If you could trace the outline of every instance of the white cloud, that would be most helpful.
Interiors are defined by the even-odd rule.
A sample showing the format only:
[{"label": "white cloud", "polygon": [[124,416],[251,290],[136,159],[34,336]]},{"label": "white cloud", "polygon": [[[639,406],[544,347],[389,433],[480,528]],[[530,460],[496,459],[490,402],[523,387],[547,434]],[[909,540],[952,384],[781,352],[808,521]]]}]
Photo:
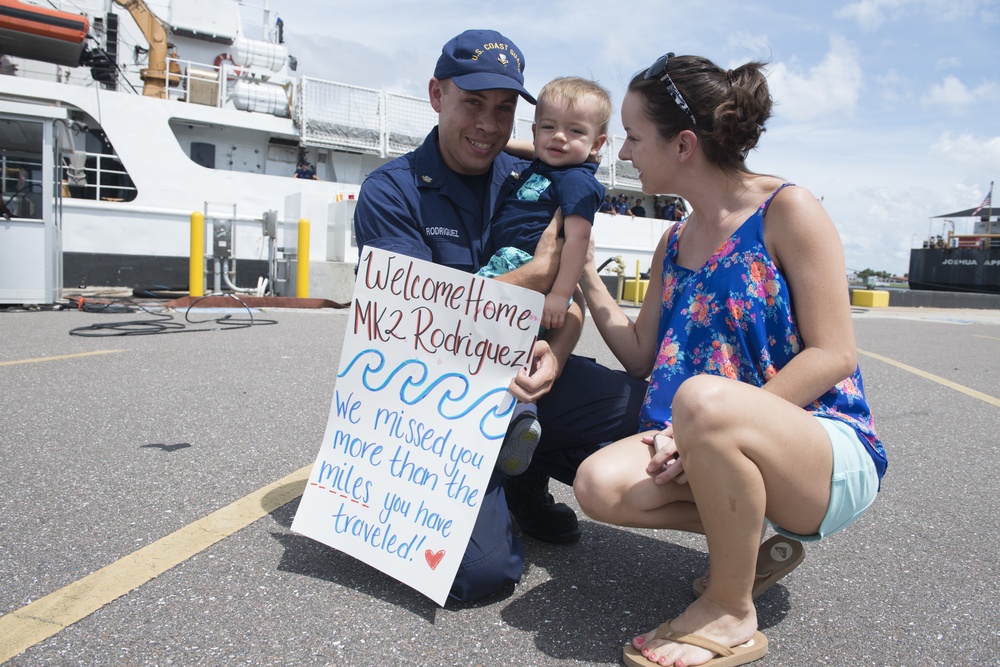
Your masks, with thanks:
[{"label": "white cloud", "polygon": [[932,154],[946,159],[956,164],[963,164],[986,173],[996,173],[1000,166],[1000,136],[981,138],[965,133],[953,137],[950,132],[946,132],[931,148]]},{"label": "white cloud", "polygon": [[836,117],[853,113],[857,105],[863,78],[860,58],[854,45],[842,37],[832,36],[830,50],[822,61],[805,72],[796,71],[789,65],[783,62],[772,64],[768,79],[771,92],[777,104],[775,116],[794,122]]},{"label": "white cloud", "polygon": [[937,21],[955,22],[976,19],[984,21],[994,22],[998,19],[995,0],[860,0],[846,5],[834,13],[835,18],[854,19],[863,32],[875,31],[888,21],[894,21],[910,14],[920,13]]},{"label": "white cloud", "polygon": [[916,0],[863,0],[846,5],[833,15],[838,18],[847,18],[856,20],[863,31],[869,32],[878,29],[886,19],[884,15],[887,11],[892,12],[903,6],[915,4]]},{"label": "white cloud", "polygon": [[771,60],[772,56],[772,49],[770,41],[766,34],[740,30],[730,34],[727,39],[727,49],[740,54],[731,62],[730,66],[740,65],[751,59]]},{"label": "white cloud", "polygon": [[961,60],[958,58],[953,56],[951,57],[947,57],[941,58],[936,61],[934,66],[936,70],[951,69],[961,65]]},{"label": "white cloud", "polygon": [[878,93],[882,100],[890,104],[894,104],[912,97],[912,87],[910,79],[906,76],[894,69],[890,69],[883,74],[876,76],[875,80],[878,89]]},{"label": "white cloud", "polygon": [[923,0],[922,4],[927,13],[942,21],[960,21],[977,20],[995,22],[997,18],[997,10],[996,0]]},{"label": "white cloud", "polygon": [[954,113],[966,113],[977,105],[992,103],[999,97],[997,84],[990,82],[982,84],[973,89],[968,88],[961,80],[949,74],[941,83],[934,85],[922,99],[922,103],[925,107],[930,106],[941,106]]},{"label": "white cloud", "polygon": [[920,243],[930,232],[940,233],[941,222],[933,216],[976,206],[982,200],[991,179],[1000,181],[1000,136],[965,133],[944,134],[906,124],[876,125],[860,122],[855,124],[783,126],[766,133],[759,150],[753,154],[751,168],[755,171],[780,175],[823,197],[824,206],[837,226],[843,241],[847,266],[853,269],[871,268],[901,274],[907,271],[911,244]]},{"label": "white cloud", "polygon": [[936,85],[923,97],[922,102],[925,106],[937,105],[946,107],[953,111],[961,111],[973,103],[975,98],[974,94],[955,76],[947,76],[942,83]]}]

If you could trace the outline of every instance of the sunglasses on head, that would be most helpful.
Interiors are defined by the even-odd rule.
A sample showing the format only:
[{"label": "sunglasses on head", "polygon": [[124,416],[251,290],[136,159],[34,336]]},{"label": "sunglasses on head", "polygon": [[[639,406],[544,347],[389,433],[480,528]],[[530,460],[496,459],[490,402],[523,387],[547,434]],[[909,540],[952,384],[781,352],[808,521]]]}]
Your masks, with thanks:
[{"label": "sunglasses on head", "polygon": [[655,78],[660,80],[663,84],[666,90],[676,104],[687,116],[691,122],[693,127],[697,129],[697,122],[694,114],[671,79],[666,71],[666,65],[668,60],[676,55],[670,52],[657,59],[647,70],[644,76],[644,80]]}]

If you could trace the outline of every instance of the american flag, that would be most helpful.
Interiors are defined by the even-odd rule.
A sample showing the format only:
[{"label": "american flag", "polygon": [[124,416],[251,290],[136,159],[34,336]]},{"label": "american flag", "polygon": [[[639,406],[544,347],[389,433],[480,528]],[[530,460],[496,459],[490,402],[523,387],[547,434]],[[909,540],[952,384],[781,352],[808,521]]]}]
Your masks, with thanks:
[{"label": "american flag", "polygon": [[981,204],[972,212],[972,216],[974,216],[980,212],[983,208],[991,209],[991,198],[993,186],[993,182],[991,182],[990,189],[988,193]]}]

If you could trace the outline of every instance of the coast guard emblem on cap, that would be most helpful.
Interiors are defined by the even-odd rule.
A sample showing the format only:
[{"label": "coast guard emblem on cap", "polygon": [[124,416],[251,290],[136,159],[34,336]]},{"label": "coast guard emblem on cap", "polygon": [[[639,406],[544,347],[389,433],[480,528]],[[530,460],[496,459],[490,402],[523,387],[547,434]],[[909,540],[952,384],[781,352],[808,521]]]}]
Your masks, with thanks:
[{"label": "coast guard emblem on cap", "polygon": [[445,44],[434,71],[434,77],[439,80],[452,79],[459,88],[466,91],[480,91],[498,89],[515,91],[530,104],[537,102],[524,87],[523,73],[524,65],[523,57],[515,45],[502,35],[494,31],[467,30]]}]

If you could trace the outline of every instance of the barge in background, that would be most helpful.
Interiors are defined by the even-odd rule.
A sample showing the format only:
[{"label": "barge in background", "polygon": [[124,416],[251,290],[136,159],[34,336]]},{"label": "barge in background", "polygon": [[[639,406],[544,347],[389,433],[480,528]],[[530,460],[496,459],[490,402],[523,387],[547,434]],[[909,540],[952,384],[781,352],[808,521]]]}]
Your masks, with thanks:
[{"label": "barge in background", "polygon": [[[937,216],[945,222],[942,234],[929,237],[920,247],[911,249],[908,278],[910,289],[917,290],[994,294],[1000,294],[1000,216],[994,216],[992,209],[984,209],[980,207]],[[954,222],[955,218],[976,218],[972,234],[956,234]]]}]

